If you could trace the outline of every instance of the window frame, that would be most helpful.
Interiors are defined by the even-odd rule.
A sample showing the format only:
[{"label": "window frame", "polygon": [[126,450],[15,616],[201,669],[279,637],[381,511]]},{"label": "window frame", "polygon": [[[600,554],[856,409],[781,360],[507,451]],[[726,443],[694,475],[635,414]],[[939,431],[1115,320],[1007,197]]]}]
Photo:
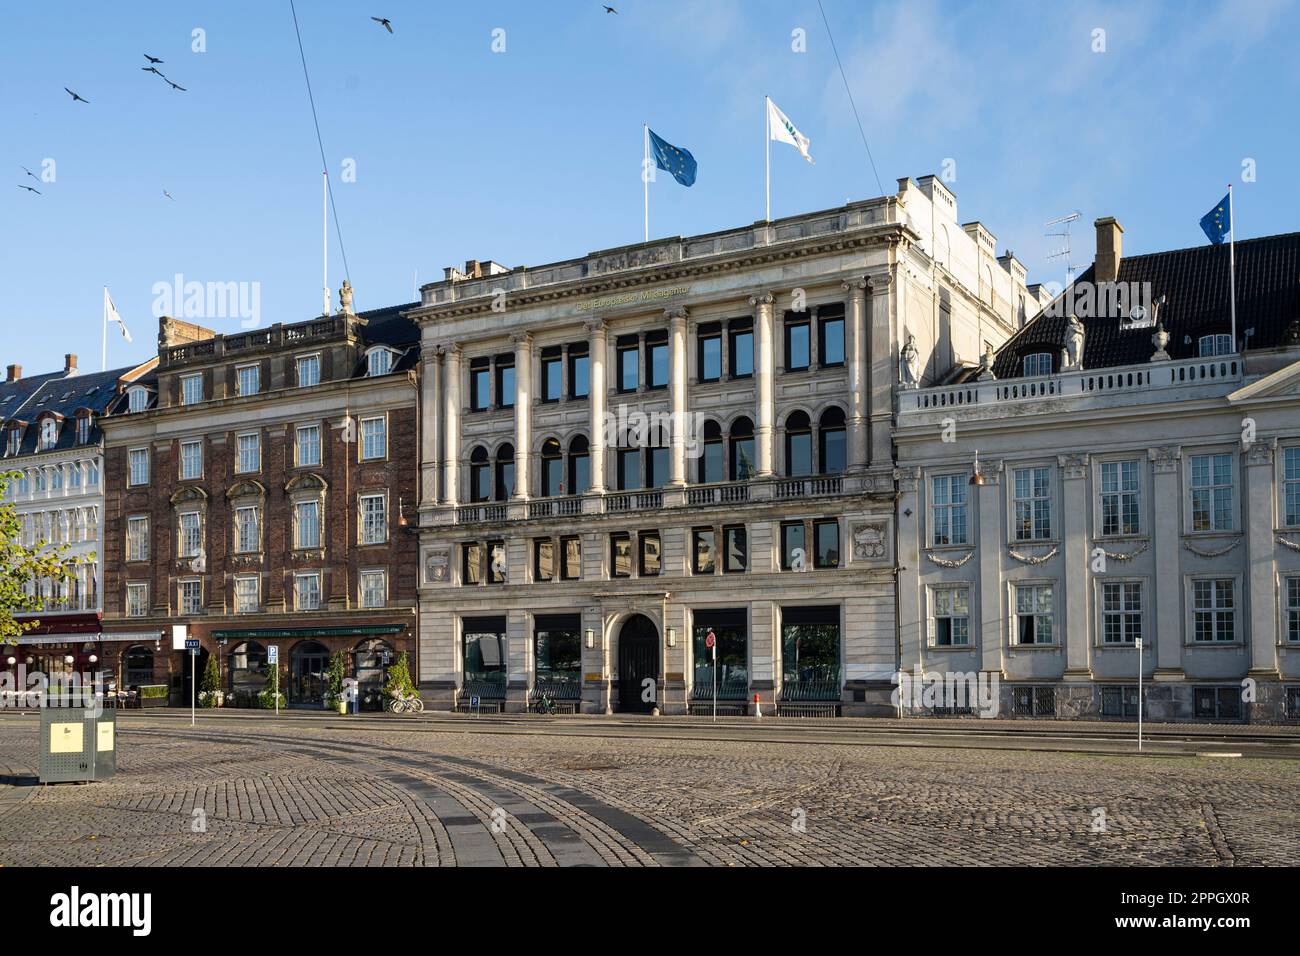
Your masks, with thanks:
[{"label": "window frame", "polygon": [[[1300,529],[1300,443],[1279,446],[1278,475],[1277,479],[1280,497],[1278,513],[1282,520],[1282,527],[1289,529]],[[1288,466],[1293,458],[1294,472],[1288,472]]]},{"label": "window frame", "polygon": [[[358,492],[357,507],[358,546],[372,546],[388,544],[390,539],[387,491]],[[367,505],[376,501],[379,503],[378,514],[381,521],[378,528],[372,520],[375,516],[367,513]]]},{"label": "window frame", "polygon": [[[358,569],[358,607],[362,609],[375,609],[387,607],[389,602],[389,589],[387,569],[378,567]],[[367,578],[373,579],[377,576],[382,584],[382,595],[378,603],[373,603],[367,600],[367,594],[372,594],[373,590],[367,588]]]},{"label": "window frame", "polygon": [[[235,474],[259,474],[262,470],[262,447],[260,430],[235,433],[235,454],[234,458]],[[255,468],[246,468],[244,464],[244,441],[250,438],[254,439]]]},{"label": "window frame", "polygon": [[[1199,450],[1193,453],[1185,453],[1186,461],[1183,483],[1183,489],[1186,519],[1185,533],[1193,535],[1220,535],[1239,533],[1240,524],[1238,513],[1240,477],[1238,456],[1234,452],[1221,449]],[[1197,529],[1196,494],[1199,490],[1210,495],[1210,527]],[[1228,494],[1227,527],[1218,527],[1218,504],[1215,493],[1225,488]],[[1197,459],[1209,459],[1209,484],[1200,486],[1194,484]],[[1226,485],[1218,483],[1214,461],[1222,458],[1228,461],[1228,480]]]},{"label": "window frame", "polygon": [[[238,574],[233,577],[232,592],[232,612],[236,614],[256,613],[261,610],[261,603],[260,574]],[[249,596],[240,593],[241,585],[245,585],[252,584],[252,607],[241,606],[241,602]]]},{"label": "window frame", "polygon": [[[1040,461],[1020,463],[1008,468],[1009,521],[1008,540],[1018,544],[1035,544],[1050,543],[1056,541],[1056,499],[1057,489],[1056,470],[1052,464]],[[1023,502],[1028,504],[1031,534],[1025,538],[1020,535],[1019,505]],[[1026,498],[1018,497],[1017,474],[1027,471],[1031,473],[1030,482],[1030,495]],[[1041,536],[1037,534],[1037,502],[1045,502],[1047,514],[1047,533]],[[1046,471],[1047,494],[1041,496],[1036,493],[1034,472]]]},{"label": "window frame", "polygon": [[[784,320],[782,337],[783,351],[782,370],[787,373],[805,372],[813,369],[814,341],[812,323],[812,316],[810,312],[787,313]],[[806,340],[804,347],[806,351],[806,364],[796,366],[792,364],[792,334],[797,330],[801,330]]]},{"label": "window frame", "polygon": [[[150,484],[151,456],[149,447],[138,447],[128,449],[127,456],[127,487],[142,487]],[[143,480],[137,480],[136,458],[137,454],[143,462]]]},{"label": "window frame", "polygon": [[[293,598],[295,611],[316,611],[321,609],[323,593],[322,587],[323,581],[321,572],[317,570],[295,571],[293,575]],[[310,606],[304,606],[302,599],[303,594],[301,584],[305,580],[315,580],[315,602]]]},{"label": "window frame", "polygon": [[[235,366],[236,397],[243,397],[261,394],[261,363],[250,363]],[[244,389],[244,375],[249,372],[253,373],[255,380],[251,391]]]},{"label": "window frame", "polygon": [[[261,508],[257,505],[237,505],[234,509],[233,519],[234,527],[234,554],[253,554],[260,553],[262,548],[261,540]],[[246,526],[240,515],[252,512],[254,534],[253,547],[249,548],[244,547]]]},{"label": "window frame", "polygon": [[[131,618],[147,617],[149,613],[148,595],[149,585],[148,581],[127,581],[125,585],[124,608],[124,616]],[[133,594],[142,594],[138,607],[138,611],[134,609]]]},{"label": "window frame", "polygon": [[[201,404],[203,400],[203,372],[198,372],[182,374],[179,378],[181,405],[186,406]],[[191,397],[189,388],[192,385],[197,385],[197,397]]]},{"label": "window frame", "polygon": [[[300,388],[313,387],[321,383],[321,352],[312,352],[295,356],[295,385]],[[315,372],[314,381],[303,382],[303,371],[304,363],[314,362]]]},{"label": "window frame", "polygon": [[[1096,631],[1094,638],[1094,646],[1100,648],[1135,648],[1137,639],[1145,638],[1148,628],[1148,588],[1146,578],[1133,576],[1106,576],[1095,579],[1095,609]],[[1121,607],[1110,610],[1106,609],[1107,593],[1108,588],[1119,588]],[[1109,640],[1107,625],[1110,618],[1118,618],[1120,640]],[[1130,588],[1137,588],[1138,604],[1136,610],[1123,606],[1127,599],[1125,593]],[[1133,633],[1128,619],[1136,615],[1136,634]]]},{"label": "window frame", "polygon": [[[975,588],[972,582],[963,580],[954,582],[937,581],[927,586],[927,647],[933,650],[967,652],[976,650],[976,641],[971,628],[972,621],[975,617]],[[949,620],[948,643],[939,643],[939,620]],[[964,620],[964,642],[959,643],[954,640],[955,628],[953,621]],[[959,609],[955,596],[959,593],[964,593],[965,613],[957,613]],[[941,606],[940,595],[953,595],[945,606]]]},{"label": "window frame", "polygon": [[[1052,375],[1054,366],[1053,357],[1050,352],[1034,352],[1022,356],[1021,363],[1022,377],[1029,378],[1047,377]],[[1043,364],[1047,365],[1045,372],[1040,368]]]},{"label": "window frame", "polygon": [[[1029,578],[1006,582],[1009,589],[1009,650],[1045,648],[1058,649],[1062,647],[1062,632],[1059,615],[1061,610],[1057,592],[1059,582],[1055,579]],[[1020,642],[1022,616],[1030,616],[1034,618],[1033,628],[1035,640],[1031,642]],[[1019,593],[1023,588],[1033,591],[1031,611],[1021,612],[1018,600]],[[1044,588],[1050,593],[1050,610],[1045,613],[1038,610],[1038,596]],[[1043,617],[1049,617],[1050,641],[1038,640],[1042,628],[1038,620]]]},{"label": "window frame", "polygon": [[[818,570],[827,570],[838,569],[844,566],[844,557],[842,549],[842,537],[840,523],[837,518],[821,518],[812,520],[813,558],[813,569]],[[821,531],[826,528],[833,528],[835,536],[835,563],[824,563],[821,555],[822,549]]]},{"label": "window frame", "polygon": [[[969,471],[932,473],[928,478],[929,492],[927,496],[930,547],[935,548],[969,548],[971,537],[970,520],[971,516],[969,486],[970,476]],[[941,511],[947,515],[947,525],[950,530],[954,525],[954,516],[960,511],[962,532],[960,542],[950,533],[947,541],[938,541],[939,523],[938,517]],[[949,501],[937,502],[934,498],[941,483],[947,490]],[[963,497],[961,503],[951,501],[953,487],[960,488]]]},{"label": "window frame", "polygon": [[[368,461],[383,461],[388,459],[389,444],[387,440],[388,434],[388,416],[386,412],[381,414],[358,418],[358,460],[363,462]],[[366,425],[375,422],[380,422],[382,442],[382,450],[381,454],[371,455],[367,454],[367,446]]]},{"label": "window frame", "polygon": [[[1228,647],[1244,645],[1242,611],[1243,611],[1241,578],[1239,574],[1209,571],[1185,575],[1184,613],[1185,624],[1184,647]],[[1218,616],[1226,610],[1231,610],[1231,635],[1226,639],[1212,638],[1208,640],[1197,639],[1197,613],[1212,614],[1212,633],[1218,634]],[[1209,583],[1212,587],[1212,603],[1209,607],[1197,608],[1197,583]],[[1218,605],[1219,591],[1212,586],[1222,582],[1231,582],[1231,605],[1226,607]]]},{"label": "window frame", "polygon": [[[1139,457],[1117,456],[1102,458],[1096,461],[1093,478],[1096,490],[1096,520],[1095,537],[1106,539],[1121,539],[1141,536],[1146,533],[1146,518],[1144,509],[1146,472],[1143,459]],[[1136,514],[1136,523],[1132,530],[1125,530],[1124,506],[1126,499],[1131,496]],[[1116,530],[1107,531],[1107,499],[1115,499]],[[1135,475],[1134,487],[1130,489],[1124,487],[1124,467],[1133,464]],[[1106,470],[1111,467],[1115,468],[1116,490],[1106,491]]]},{"label": "window frame", "polygon": [[[295,467],[299,468],[308,467],[321,467],[323,460],[323,435],[321,423],[299,424],[295,425],[294,440],[294,455]],[[304,431],[315,432],[315,440],[314,445],[316,454],[313,461],[304,461],[302,457],[302,435]]]},{"label": "window frame", "polygon": [[[179,469],[178,479],[182,481],[191,481],[202,480],[204,476],[204,441],[202,437],[197,438],[183,439],[179,441],[178,455]],[[196,461],[197,465],[197,471],[191,474],[188,467],[191,463],[191,459],[187,455],[187,450],[197,449]]]},{"label": "window frame", "polygon": [[[177,595],[177,610],[180,615],[192,616],[202,614],[204,597],[204,583],[201,577],[188,576],[176,579]],[[192,609],[187,609],[186,602],[186,589],[190,586],[197,587],[197,605]]]}]

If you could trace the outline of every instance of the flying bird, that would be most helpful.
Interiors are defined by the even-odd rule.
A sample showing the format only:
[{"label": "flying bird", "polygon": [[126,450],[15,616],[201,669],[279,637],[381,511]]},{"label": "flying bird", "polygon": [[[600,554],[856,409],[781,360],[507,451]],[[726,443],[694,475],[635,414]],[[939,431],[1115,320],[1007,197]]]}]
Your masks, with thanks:
[{"label": "flying bird", "polygon": [[37,181],[40,181],[39,177],[38,177],[28,169],[24,166],[19,166],[24,172],[27,176]]},{"label": "flying bird", "polygon": [[21,188],[37,194],[38,195],[43,195],[40,191],[32,187],[22,184],[18,184],[18,188]]},{"label": "flying bird", "polygon": [[164,78],[174,90],[187,91],[185,88],[174,82],[169,80],[164,77]]},{"label": "flying bird", "polygon": [[176,201],[166,189],[163,189],[163,195],[168,199],[172,201]]},{"label": "flying bird", "polygon": [[146,59],[152,64],[159,64],[164,62],[162,59],[153,57],[148,54],[143,54]]},{"label": "flying bird", "polygon": [[166,79],[166,78],[157,68],[152,66],[142,68],[141,67],[142,71],[154,73],[155,74]]},{"label": "flying bird", "polygon": [[72,97],[74,102],[80,101],[88,104],[89,102],[70,89],[65,87],[65,91]]},{"label": "flying bird", "polygon": [[370,18],[384,27],[390,34],[394,33],[390,20],[388,18],[372,17]]},{"label": "flying bird", "polygon": [[608,14],[617,14],[618,11],[614,8],[610,6],[606,5],[602,5],[604,10]]}]

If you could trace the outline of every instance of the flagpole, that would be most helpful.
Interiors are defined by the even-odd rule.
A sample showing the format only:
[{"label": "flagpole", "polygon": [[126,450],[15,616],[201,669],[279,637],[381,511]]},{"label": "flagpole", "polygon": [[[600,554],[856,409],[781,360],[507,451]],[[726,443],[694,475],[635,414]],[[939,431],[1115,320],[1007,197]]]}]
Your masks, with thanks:
[{"label": "flagpole", "polygon": [[771,105],[770,96],[765,96],[765,221],[770,222],[770,146],[771,139],[770,134]]},{"label": "flagpole", "polygon": [[643,124],[643,149],[644,147],[642,176],[643,182],[644,206],[644,241],[648,243],[649,239],[648,230],[649,217],[648,208],[648,190],[650,163],[648,131],[648,124]]},{"label": "flagpole", "polygon": [[1232,183],[1228,184],[1230,239],[1230,307],[1233,350],[1234,354],[1238,352],[1235,307],[1235,221],[1233,212],[1232,191]]},{"label": "flagpole", "polygon": [[101,341],[102,363],[101,371],[106,371],[107,367],[107,351],[106,340],[107,318],[108,296],[106,285],[103,288],[103,318],[101,328]]},{"label": "flagpole", "polygon": [[323,170],[322,236],[322,259],[323,281],[322,291],[323,297],[323,315],[327,317],[331,314],[328,275],[328,195],[329,191],[328,178],[328,172]]}]

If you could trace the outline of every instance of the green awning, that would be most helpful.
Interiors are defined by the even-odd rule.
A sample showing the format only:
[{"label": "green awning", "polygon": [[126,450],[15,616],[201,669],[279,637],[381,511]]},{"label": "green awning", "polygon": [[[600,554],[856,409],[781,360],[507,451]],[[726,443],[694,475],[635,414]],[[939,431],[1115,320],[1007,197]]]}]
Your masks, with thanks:
[{"label": "green awning", "polygon": [[210,635],[216,639],[282,639],[328,637],[368,636],[393,635],[401,633],[404,629],[404,625],[384,625],[378,626],[343,627],[328,627],[272,630],[251,628],[231,630],[213,630]]}]

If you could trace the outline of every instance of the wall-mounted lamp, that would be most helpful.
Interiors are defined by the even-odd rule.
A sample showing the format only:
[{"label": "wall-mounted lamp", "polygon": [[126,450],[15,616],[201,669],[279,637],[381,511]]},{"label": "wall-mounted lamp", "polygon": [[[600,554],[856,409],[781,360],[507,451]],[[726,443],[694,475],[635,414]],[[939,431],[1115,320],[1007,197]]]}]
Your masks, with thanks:
[{"label": "wall-mounted lamp", "polygon": [[409,523],[404,511],[403,498],[399,495],[398,514],[398,526],[405,529]]},{"label": "wall-mounted lamp", "polygon": [[88,662],[93,665],[99,661],[97,655],[92,654],[88,656]]},{"label": "wall-mounted lamp", "polygon": [[591,628],[587,628],[585,632],[586,649],[593,649],[595,645],[595,631]]},{"label": "wall-mounted lamp", "polygon": [[973,486],[983,486],[986,482],[981,472],[978,454],[976,449],[974,461],[973,471],[968,483]]},{"label": "wall-mounted lamp", "polygon": [[675,648],[676,642],[676,628],[671,626],[667,628],[667,642],[669,648]]},{"label": "wall-mounted lamp", "polygon": [[66,655],[64,658],[65,663],[70,664],[74,663],[75,659],[72,655]]},{"label": "wall-mounted lamp", "polygon": [[12,668],[16,663],[16,658],[12,656],[7,658],[7,662]]}]

